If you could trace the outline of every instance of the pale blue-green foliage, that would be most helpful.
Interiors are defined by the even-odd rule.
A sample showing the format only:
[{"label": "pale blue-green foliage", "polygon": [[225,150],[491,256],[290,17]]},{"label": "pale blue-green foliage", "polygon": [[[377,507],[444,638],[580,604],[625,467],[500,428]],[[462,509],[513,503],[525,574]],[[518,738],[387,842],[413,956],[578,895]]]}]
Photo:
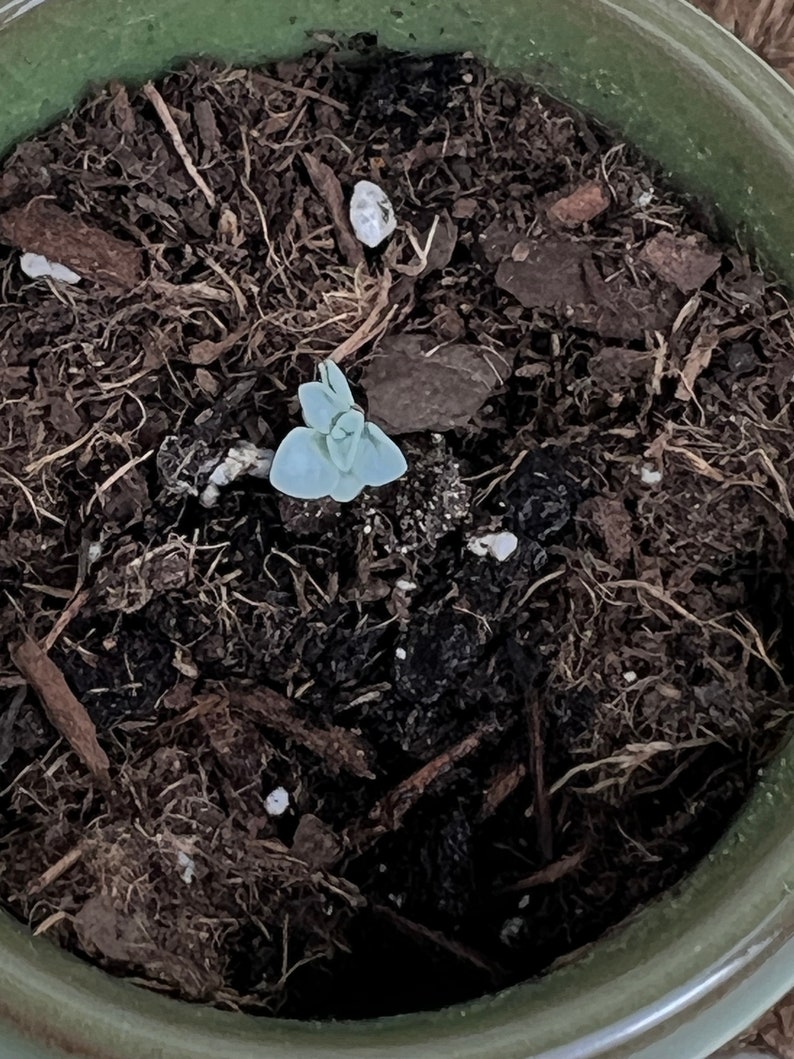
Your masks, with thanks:
[{"label": "pale blue-green foliage", "polygon": [[328,496],[340,502],[353,500],[366,486],[382,486],[400,477],[407,469],[405,458],[396,444],[377,425],[366,421],[363,413],[355,405],[351,391],[343,372],[333,361],[327,360],[319,365],[319,381],[302,384],[299,388],[299,397],[305,426],[294,428],[284,439],[276,452],[270,472],[270,483],[280,492],[300,499],[320,499]]}]

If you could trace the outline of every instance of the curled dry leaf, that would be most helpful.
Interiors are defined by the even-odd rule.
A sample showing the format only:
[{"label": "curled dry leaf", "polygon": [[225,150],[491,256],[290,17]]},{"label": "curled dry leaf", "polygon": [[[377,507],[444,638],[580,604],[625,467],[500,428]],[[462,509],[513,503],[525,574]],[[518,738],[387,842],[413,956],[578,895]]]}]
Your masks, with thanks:
[{"label": "curled dry leaf", "polygon": [[719,341],[719,334],[710,330],[702,330],[695,339],[689,352],[685,358],[679,383],[675,395],[677,399],[687,401],[693,397],[695,383],[700,375],[710,364],[713,352],[717,348]]},{"label": "curled dry leaf", "polygon": [[314,187],[326,203],[336,234],[338,246],[348,265],[355,266],[364,261],[364,255],[360,244],[354,235],[345,205],[341,184],[330,166],[308,153],[304,153],[302,158],[308,174]]}]

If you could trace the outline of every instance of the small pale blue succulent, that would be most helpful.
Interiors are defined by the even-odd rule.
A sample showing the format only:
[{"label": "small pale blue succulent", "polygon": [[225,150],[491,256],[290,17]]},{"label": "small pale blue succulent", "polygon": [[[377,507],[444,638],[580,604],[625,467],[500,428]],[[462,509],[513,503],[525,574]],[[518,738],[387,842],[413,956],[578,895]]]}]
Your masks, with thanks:
[{"label": "small pale blue succulent", "polygon": [[407,468],[406,460],[397,445],[376,425],[365,420],[363,412],[356,406],[344,373],[333,361],[327,360],[319,365],[319,381],[302,384],[298,392],[305,426],[294,428],[284,439],[275,454],[269,477],[274,488],[289,496],[304,499],[332,498],[341,502],[353,500],[366,486],[382,486],[402,476]]}]

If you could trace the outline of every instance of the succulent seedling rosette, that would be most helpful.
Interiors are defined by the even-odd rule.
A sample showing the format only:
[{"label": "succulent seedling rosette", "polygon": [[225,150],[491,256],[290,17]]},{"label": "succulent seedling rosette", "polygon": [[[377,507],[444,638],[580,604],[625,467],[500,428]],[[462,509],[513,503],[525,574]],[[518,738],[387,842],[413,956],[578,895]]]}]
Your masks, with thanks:
[{"label": "succulent seedling rosette", "polygon": [[366,420],[363,412],[355,403],[344,373],[333,361],[327,360],[319,365],[319,381],[301,384],[298,394],[305,426],[294,428],[284,439],[276,452],[270,472],[271,485],[284,494],[301,499],[318,499],[329,497],[340,502],[352,501],[365,487],[380,487],[401,477],[408,467],[400,448],[377,426]]}]

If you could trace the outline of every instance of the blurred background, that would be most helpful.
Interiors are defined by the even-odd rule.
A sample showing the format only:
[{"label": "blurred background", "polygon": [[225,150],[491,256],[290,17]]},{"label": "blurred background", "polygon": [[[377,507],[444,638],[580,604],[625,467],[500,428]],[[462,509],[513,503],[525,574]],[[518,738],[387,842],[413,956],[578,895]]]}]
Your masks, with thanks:
[{"label": "blurred background", "polygon": [[722,24],[760,54],[790,82],[794,84],[794,0],[694,0],[695,4]]}]

